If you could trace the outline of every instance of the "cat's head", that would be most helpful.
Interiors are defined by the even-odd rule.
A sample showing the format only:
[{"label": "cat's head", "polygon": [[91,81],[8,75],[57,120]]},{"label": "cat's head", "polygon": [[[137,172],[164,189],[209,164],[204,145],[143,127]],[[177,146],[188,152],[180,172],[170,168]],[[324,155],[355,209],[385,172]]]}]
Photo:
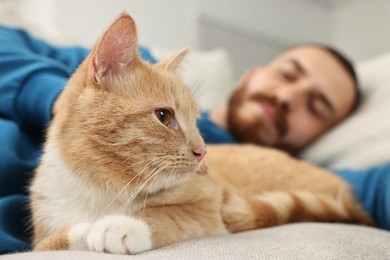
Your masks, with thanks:
[{"label": "cat's head", "polygon": [[201,167],[202,159],[206,152],[206,146],[196,126],[196,121],[199,113],[197,104],[189,90],[183,83],[177,74],[177,70],[187,51],[183,50],[173,56],[154,65],[142,61],[138,52],[136,28],[133,18],[123,13],[103,35],[84,62],[70,80],[61,97],[63,105],[52,125],[54,135],[59,145],[60,153],[67,167],[87,181],[107,189],[118,190],[127,185],[129,189],[147,182],[146,188],[151,192],[181,183]]}]

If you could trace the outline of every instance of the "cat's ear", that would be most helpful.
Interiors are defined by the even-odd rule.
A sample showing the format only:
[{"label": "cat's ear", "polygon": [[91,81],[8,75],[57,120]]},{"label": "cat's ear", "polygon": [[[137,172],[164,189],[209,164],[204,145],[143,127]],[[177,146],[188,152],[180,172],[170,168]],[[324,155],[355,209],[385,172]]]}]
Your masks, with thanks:
[{"label": "cat's ear", "polygon": [[107,88],[110,88],[109,83],[112,78],[119,74],[129,65],[138,61],[139,57],[137,43],[137,35],[135,22],[130,16],[123,12],[117,19],[107,30],[103,35],[101,39],[97,44],[94,49],[90,67],[90,77],[95,84],[102,85]]},{"label": "cat's ear", "polygon": [[184,48],[180,50],[175,54],[161,61],[157,64],[158,67],[166,69],[174,73],[177,73],[187,54],[189,50],[188,48]]}]

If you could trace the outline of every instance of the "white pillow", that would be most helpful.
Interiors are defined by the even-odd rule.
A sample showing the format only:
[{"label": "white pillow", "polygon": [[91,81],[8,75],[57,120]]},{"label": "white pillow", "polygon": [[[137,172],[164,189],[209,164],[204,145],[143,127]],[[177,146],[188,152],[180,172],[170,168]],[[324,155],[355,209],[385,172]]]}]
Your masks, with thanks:
[{"label": "white pillow", "polygon": [[358,110],[345,121],[333,129],[304,151],[300,156],[302,159],[310,161],[320,166],[338,168],[352,168],[356,169],[371,166],[380,165],[390,161],[390,52],[381,55],[362,62],[358,63],[356,67],[359,78],[363,98],[362,103]]},{"label": "white pillow", "polygon": [[[190,50],[181,69],[181,73],[183,80],[187,86],[191,89],[201,108],[205,110],[211,110],[223,105],[226,104],[230,94],[234,88],[233,75],[233,67],[230,55],[226,50],[220,48],[208,51]],[[152,55],[159,60],[171,55],[176,51],[156,49],[158,48],[151,48]]]}]

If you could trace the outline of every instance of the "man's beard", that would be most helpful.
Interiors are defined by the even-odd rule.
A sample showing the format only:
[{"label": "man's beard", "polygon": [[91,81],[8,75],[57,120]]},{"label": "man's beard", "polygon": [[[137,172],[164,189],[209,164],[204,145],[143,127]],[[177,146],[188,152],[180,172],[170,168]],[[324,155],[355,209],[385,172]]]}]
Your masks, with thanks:
[{"label": "man's beard", "polygon": [[[228,117],[227,115],[228,126],[231,133],[237,140],[238,142],[245,143],[251,143],[263,145],[272,146],[278,147],[281,144],[270,144],[259,135],[259,129],[267,127],[265,125],[264,118],[257,118],[249,123],[244,121],[241,117],[239,111],[243,104],[249,100],[246,97],[246,93],[247,85],[241,86],[234,92],[230,98],[228,105]],[[276,123],[277,133],[279,138],[285,136],[288,130],[285,111],[281,105],[277,103],[276,99],[262,94],[257,94],[249,97],[249,99],[258,102],[267,102],[271,105],[276,109],[277,122]]]}]

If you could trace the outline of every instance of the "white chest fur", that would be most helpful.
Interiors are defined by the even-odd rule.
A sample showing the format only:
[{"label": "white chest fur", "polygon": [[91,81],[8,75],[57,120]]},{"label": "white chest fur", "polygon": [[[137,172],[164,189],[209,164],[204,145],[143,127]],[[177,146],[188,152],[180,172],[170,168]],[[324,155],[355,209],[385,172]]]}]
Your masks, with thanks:
[{"label": "white chest fur", "polygon": [[60,158],[58,150],[55,144],[51,143],[48,147],[42,159],[42,163],[39,167],[39,173],[34,180],[30,191],[38,195],[38,200],[34,202],[34,213],[36,218],[41,220],[50,225],[50,229],[55,229],[59,227],[72,225],[81,222],[91,222],[103,216],[111,214],[122,214],[130,216],[133,211],[139,209],[133,203],[131,207],[124,207],[124,202],[112,195],[111,196],[96,188],[83,182],[65,166],[64,162]]}]

